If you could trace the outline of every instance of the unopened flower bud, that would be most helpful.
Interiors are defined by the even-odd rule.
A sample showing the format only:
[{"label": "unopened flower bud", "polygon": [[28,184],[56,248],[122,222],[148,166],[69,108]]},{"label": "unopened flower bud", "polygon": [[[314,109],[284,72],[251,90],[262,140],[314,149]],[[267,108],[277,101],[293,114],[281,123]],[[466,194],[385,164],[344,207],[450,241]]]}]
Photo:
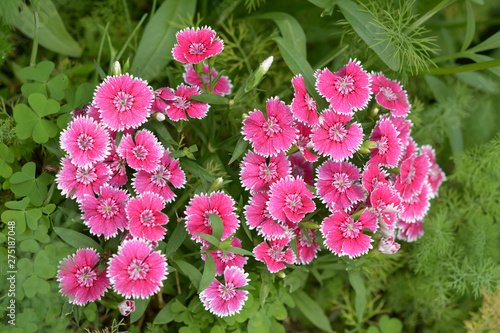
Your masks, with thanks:
[{"label": "unopened flower bud", "polygon": [[218,177],[212,184],[209,191],[212,192],[214,192],[219,189],[223,182],[223,178],[222,177]]},{"label": "unopened flower bud", "polygon": [[397,252],[400,248],[400,244],[399,244],[394,241],[394,237],[390,237],[388,238],[381,238],[379,242],[378,249],[379,252],[386,254],[393,254]]},{"label": "unopened flower bud", "polygon": [[270,56],[270,57],[266,59],[260,64],[259,68],[255,71],[246,84],[245,88],[245,92],[248,92],[257,86],[262,80],[265,74],[266,74],[273,62],[273,56]]},{"label": "unopened flower bud", "polygon": [[157,121],[161,122],[165,120],[166,118],[164,114],[159,112],[156,112],[154,116]]},{"label": "unopened flower bud", "polygon": [[117,76],[122,74],[121,66],[119,62],[117,61],[115,61],[113,65],[113,67],[112,71],[113,75]]},{"label": "unopened flower bud", "polygon": [[274,58],[275,57],[271,56],[266,59],[260,64],[259,70],[262,70],[263,75],[265,75],[269,69],[273,62]]},{"label": "unopened flower bud", "polygon": [[364,141],[358,151],[358,153],[365,154],[366,154],[370,153],[371,149],[372,149],[376,148],[376,142],[366,140],[368,141]]},{"label": "unopened flower bud", "polygon": [[117,307],[121,314],[121,315],[126,316],[135,311],[135,302],[131,300],[125,300],[119,304],[118,305]]},{"label": "unopened flower bud", "polygon": [[284,279],[286,276],[286,274],[282,271],[281,271],[277,273],[277,276]]}]

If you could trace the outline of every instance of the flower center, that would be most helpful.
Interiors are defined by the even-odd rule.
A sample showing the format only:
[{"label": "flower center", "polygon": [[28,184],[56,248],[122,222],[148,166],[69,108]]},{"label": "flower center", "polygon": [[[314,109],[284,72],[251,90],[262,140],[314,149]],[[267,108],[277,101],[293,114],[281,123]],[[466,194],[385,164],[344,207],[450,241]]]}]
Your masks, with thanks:
[{"label": "flower center", "polygon": [[145,280],[150,269],[148,264],[136,258],[135,260],[134,258],[128,267],[127,270],[130,279],[135,281],[138,280]]},{"label": "flower center", "polygon": [[195,55],[200,55],[205,53],[206,52],[206,48],[204,44],[202,43],[192,43],[189,48],[188,51],[190,54]]},{"label": "flower center", "polygon": [[305,99],[305,100],[308,110],[312,111],[316,110],[316,104],[313,98],[311,98],[306,92]]},{"label": "flower center", "polygon": [[351,93],[354,89],[354,79],[351,75],[347,75],[343,77],[339,77],[335,82],[335,87],[340,94],[343,95],[347,95]]},{"label": "flower center", "polygon": [[135,156],[138,160],[145,160],[148,154],[148,150],[142,145],[138,145],[134,147],[132,151]]},{"label": "flower center", "polygon": [[347,174],[345,173],[336,173],[333,178],[334,178],[332,185],[338,192],[346,192],[351,186],[352,185]]},{"label": "flower center", "polygon": [[78,284],[82,287],[92,287],[94,283],[94,282],[97,278],[97,275],[95,271],[92,271],[92,268],[89,266],[85,266],[77,271],[75,274]]},{"label": "flower center", "polygon": [[263,129],[265,133],[268,137],[272,137],[277,133],[283,132],[281,127],[278,123],[278,121],[275,116],[270,116],[266,125],[263,125]]},{"label": "flower center", "polygon": [[235,297],[236,293],[233,283],[229,282],[227,282],[226,285],[224,285],[220,284],[218,287],[218,291],[220,294],[220,296],[223,300],[228,301]]},{"label": "flower center", "polygon": [[390,87],[381,87],[380,90],[385,98],[389,101],[391,101],[391,102],[397,99],[397,96]]},{"label": "flower center", "polygon": [[277,262],[280,262],[284,260],[285,254],[284,252],[283,254],[282,248],[278,246],[272,246],[271,248],[267,250],[267,255]]},{"label": "flower center", "polygon": [[98,205],[97,210],[105,219],[110,219],[114,217],[114,216],[118,214],[119,208],[117,203],[115,199],[111,198],[107,198],[101,201],[100,201]]},{"label": "flower center", "polygon": [[167,185],[167,181],[171,178],[171,172],[163,166],[161,165],[158,169],[151,174],[150,181],[155,185],[159,187],[164,187]]},{"label": "flower center", "polygon": [[259,167],[259,177],[267,182],[271,182],[276,179],[277,175],[277,166],[275,162],[271,162],[268,167],[267,163],[262,163]]},{"label": "flower center", "polygon": [[155,222],[156,219],[155,218],[154,212],[150,209],[146,209],[142,211],[139,218],[140,218],[141,223],[146,226],[153,226]]},{"label": "flower center", "polygon": [[94,138],[86,133],[83,133],[79,135],[77,139],[77,144],[79,148],[80,149],[86,151],[91,149],[94,145]]},{"label": "flower center", "polygon": [[380,198],[377,202],[377,210],[378,212],[382,212],[387,208],[387,204],[381,199]]},{"label": "flower center", "polygon": [[234,253],[228,252],[225,255],[224,252],[219,250],[218,252],[217,250],[217,256],[223,263],[227,263],[235,259],[236,255]]},{"label": "flower center", "polygon": [[183,96],[177,96],[176,95],[175,100],[177,107],[178,108],[185,111],[190,107],[191,102],[187,97]]},{"label": "flower center", "polygon": [[358,236],[362,231],[362,224],[359,222],[354,222],[354,221],[349,215],[341,224],[339,228],[342,233],[343,238],[349,238],[353,239],[358,237]]},{"label": "flower center", "polygon": [[334,141],[337,142],[342,142],[346,136],[347,135],[347,131],[341,123],[337,123],[328,129],[328,131],[329,139]]},{"label": "flower center", "polygon": [[134,102],[134,97],[131,95],[122,91],[119,91],[115,97],[114,96],[113,102],[118,112],[128,111],[131,110]]},{"label": "flower center", "polygon": [[406,177],[406,184],[410,184],[415,180],[416,176],[416,171],[417,171],[415,166],[413,165],[411,165],[408,173]]},{"label": "flower center", "polygon": [[388,139],[386,136],[382,136],[377,142],[377,148],[379,149],[378,154],[381,155],[385,155],[389,149],[389,146]]},{"label": "flower center", "polygon": [[97,180],[97,176],[94,168],[87,168],[79,167],[77,169],[75,177],[77,182],[82,184],[84,185],[88,185],[92,183],[96,180]]},{"label": "flower center", "polygon": [[285,202],[287,209],[288,207],[291,211],[295,212],[301,209],[303,205],[301,199],[300,195],[296,193],[292,193],[294,194],[287,194],[285,198]]}]

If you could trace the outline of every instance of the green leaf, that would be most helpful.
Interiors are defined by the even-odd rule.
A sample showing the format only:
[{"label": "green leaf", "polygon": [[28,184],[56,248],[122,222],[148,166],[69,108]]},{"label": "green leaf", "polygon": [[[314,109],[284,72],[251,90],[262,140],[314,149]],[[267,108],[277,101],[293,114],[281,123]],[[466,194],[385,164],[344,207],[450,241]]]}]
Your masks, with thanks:
[{"label": "green leaf", "polygon": [[380,58],[389,68],[395,71],[399,70],[400,65],[396,56],[396,51],[389,38],[382,28],[378,27],[374,17],[357,4],[349,0],[343,0],[341,1],[337,1],[337,4],[341,10],[345,18],[360,37]]},{"label": "green leaf", "polygon": [[306,36],[303,30],[301,25],[294,17],[289,14],[282,12],[270,12],[257,16],[257,18],[270,19],[274,21],[279,28],[282,35],[284,39],[291,44],[294,48],[303,58],[307,58],[306,47]]},{"label": "green leaf", "polygon": [[254,255],[253,253],[249,251],[242,248],[231,246],[230,246],[226,248],[225,251],[237,254],[249,256],[253,257]]},{"label": "green leaf", "polygon": [[355,292],[355,307],[356,311],[359,321],[361,321],[363,317],[364,312],[366,303],[366,290],[363,278],[360,271],[356,271],[350,270],[348,273],[350,283],[353,288]]},{"label": "green leaf", "polygon": [[199,287],[202,275],[201,274],[194,266],[182,260],[176,260],[175,259],[174,264],[178,266],[182,273],[188,277],[192,282],[196,289],[199,290]]},{"label": "green leaf", "polygon": [[38,242],[33,239],[28,239],[26,240],[25,240],[20,243],[20,247],[21,251],[26,252],[30,252],[35,253],[39,251],[40,247],[38,243]]},{"label": "green leaf", "polygon": [[[160,141],[165,147],[176,146],[177,146],[177,144],[168,131],[164,123],[162,123],[155,121],[148,121],[144,126],[145,128],[150,130],[154,132],[158,137]],[[172,152],[168,155],[171,157]]]},{"label": "green leaf", "polygon": [[208,214],[211,223],[212,229],[212,235],[217,239],[220,241],[222,237],[224,230],[224,226],[222,220],[220,216],[216,214]]},{"label": "green leaf", "polygon": [[182,25],[182,19],[188,17],[193,17],[196,6],[196,0],[166,0],[155,13],[151,18],[146,26],[131,67],[132,71],[139,73],[143,79],[150,80],[156,77],[166,66],[172,59],[172,49],[176,41],[176,33]]},{"label": "green leaf", "polygon": [[197,163],[186,159],[181,159],[180,162],[182,169],[187,172],[192,174],[206,184],[211,184],[217,178],[214,176],[208,171]]},{"label": "green leaf", "polygon": [[35,178],[36,166],[34,162],[29,162],[23,166],[20,172],[13,174],[10,179],[11,185],[11,189],[17,196],[28,196],[30,199],[30,203],[34,206],[41,206],[46,198],[48,192],[47,185],[53,181],[53,176],[47,173],[42,174],[39,178]]},{"label": "green leaf", "polygon": [[65,97],[65,91],[68,86],[69,81],[67,76],[66,75],[61,73],[56,76],[50,80],[47,84],[47,86],[53,98],[60,101],[61,100]]},{"label": "green leaf", "polygon": [[484,41],[479,44],[468,50],[470,52],[476,53],[485,51],[495,49],[500,47],[500,31],[499,31]]},{"label": "green leaf", "polygon": [[40,209],[30,209],[25,211],[26,215],[26,221],[29,228],[34,231],[36,230],[38,226],[38,222],[42,215],[42,213]]},{"label": "green leaf", "polygon": [[[79,57],[82,51],[80,47],[67,31],[61,18],[55,6],[51,0],[39,0],[39,5],[40,11],[38,14],[40,20],[39,37],[38,41],[40,45],[48,49],[57,53],[74,57]],[[14,26],[27,36],[33,38],[35,29],[34,22],[34,14],[32,9],[23,3],[22,9],[17,18],[14,22]]]},{"label": "green leaf", "polygon": [[73,107],[76,109],[77,108],[81,108],[87,103],[92,100],[93,95],[95,87],[95,86],[87,82],[83,82],[83,83],[79,85],[76,91],[75,96]]},{"label": "green leaf", "polygon": [[171,307],[172,303],[178,299],[173,298],[175,299],[170,300],[158,313],[155,318],[152,324],[159,325],[167,324],[173,321],[175,317],[173,311],[172,313]]},{"label": "green leaf", "polygon": [[470,45],[473,39],[475,32],[475,20],[473,8],[471,3],[470,0],[466,0],[467,16],[467,21],[466,32],[461,50],[461,52],[464,52]]},{"label": "green leaf", "polygon": [[36,113],[40,117],[44,117],[59,112],[60,108],[59,104],[56,100],[52,99],[48,99],[41,94],[31,94],[28,98],[29,103],[31,107]]},{"label": "green leaf", "polygon": [[383,315],[379,320],[379,326],[381,330],[381,333],[399,333],[403,330],[403,325],[401,321],[397,318],[389,318],[389,316],[385,315]]},{"label": "green leaf", "polygon": [[297,290],[292,295],[299,310],[303,313],[305,317],[309,320],[317,327],[324,331],[332,331],[329,320],[328,319],[321,308],[314,300],[310,298],[308,294],[301,290]]},{"label": "green leaf", "polygon": [[244,153],[247,149],[249,144],[248,141],[244,140],[242,135],[240,137],[232,154],[232,156],[228,164],[229,165],[232,163]]},{"label": "green leaf", "polygon": [[174,252],[180,247],[184,240],[187,234],[187,231],[185,226],[183,222],[180,222],[170,237],[167,244],[166,253],[167,258],[171,258]]},{"label": "green leaf", "polygon": [[16,133],[19,138],[26,139],[32,135],[35,142],[39,143],[43,143],[47,142],[49,138],[55,137],[58,133],[57,128],[54,124],[47,120],[42,118],[48,115],[59,112],[60,108],[59,104],[56,100],[48,99],[43,95],[39,93],[34,93],[28,96],[29,103],[33,110],[33,111],[23,104],[18,104],[14,110],[14,118],[18,124],[16,127]]},{"label": "green leaf", "polygon": [[20,211],[6,210],[1,215],[1,217],[2,221],[6,222],[11,221],[15,221],[16,234],[23,234],[26,229],[26,219],[24,211]]},{"label": "green leaf", "polygon": [[48,98],[47,92],[47,88],[46,84],[42,83],[28,82],[29,83],[24,83],[21,87],[21,91],[24,96],[28,98],[31,94],[38,93],[43,95]]},{"label": "green leaf", "polygon": [[216,274],[216,267],[214,259],[211,254],[207,254],[205,257],[205,265],[202,277],[201,276],[200,284],[198,290],[200,292],[206,289],[214,281]]},{"label": "green leaf", "polygon": [[193,100],[216,105],[227,105],[230,101],[226,98],[217,94],[213,94],[203,93],[204,94],[196,95],[189,95],[189,97]]},{"label": "green leaf", "polygon": [[[466,57],[476,62],[477,63],[485,62],[495,60],[492,57],[480,54],[471,54],[467,53]],[[492,67],[486,69],[498,77],[500,77],[500,67],[496,66],[498,67]]]},{"label": "green leaf", "polygon": [[277,300],[274,304],[273,315],[277,320],[283,320],[288,317],[288,313],[285,307],[282,302],[278,301]]},{"label": "green leaf", "polygon": [[30,66],[23,68],[19,71],[19,75],[23,78],[27,80],[31,80],[43,83],[47,82],[51,73],[55,67],[54,63],[50,61],[44,61],[39,63],[35,66]]},{"label": "green leaf", "polygon": [[135,300],[135,311],[131,313],[130,318],[130,322],[131,324],[135,322],[141,318],[146,310],[147,307],[151,299],[152,298],[147,298],[149,299],[139,299]]},{"label": "green leaf", "polygon": [[14,119],[19,123],[16,127],[16,135],[21,139],[25,139],[29,138],[32,134],[35,127],[39,123],[40,119],[29,107],[24,104],[17,104],[14,110]]},{"label": "green leaf", "polygon": [[47,256],[45,251],[41,251],[43,252],[38,253],[34,260],[34,273],[40,277],[45,279],[49,279],[55,276],[57,272],[56,267],[50,264],[50,262],[48,256]]},{"label": "green leaf", "polygon": [[25,209],[28,205],[30,200],[26,197],[27,198],[24,198],[20,201],[10,201],[5,203],[5,206],[8,208],[16,210],[25,210]]},{"label": "green leaf", "polygon": [[219,247],[220,243],[220,241],[216,238],[214,236],[202,233],[196,232],[194,233],[197,235],[208,242],[216,247]]},{"label": "green leaf", "polygon": [[0,143],[0,176],[1,176],[6,179],[10,177],[12,174],[12,168],[6,163],[13,163],[14,161],[14,155],[12,151],[10,150],[8,146],[3,143]]},{"label": "green leaf", "polygon": [[31,298],[32,298],[36,295],[38,287],[38,283],[40,279],[36,275],[32,275],[22,283],[22,286],[25,293],[26,297]]},{"label": "green leaf", "polygon": [[95,241],[91,238],[83,234],[73,230],[59,227],[54,227],[55,233],[63,240],[70,245],[77,249],[84,248],[95,248],[99,253],[103,251],[100,245]]}]

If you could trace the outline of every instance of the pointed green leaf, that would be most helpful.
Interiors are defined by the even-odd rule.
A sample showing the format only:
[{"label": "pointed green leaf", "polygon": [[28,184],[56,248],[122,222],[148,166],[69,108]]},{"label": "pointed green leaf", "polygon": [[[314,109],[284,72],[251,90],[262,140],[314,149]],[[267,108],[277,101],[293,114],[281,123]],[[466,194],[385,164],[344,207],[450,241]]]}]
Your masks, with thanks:
[{"label": "pointed green leaf", "polygon": [[179,260],[175,260],[173,264],[177,266],[185,276],[187,276],[191,281],[197,290],[199,290],[199,287],[202,275],[201,274],[194,266],[182,260],[177,259]]},{"label": "pointed green leaf", "polygon": [[314,325],[324,331],[332,331],[330,323],[328,319],[319,305],[307,294],[301,290],[296,290],[292,295],[298,308],[307,319],[311,321]]},{"label": "pointed green leaf", "polygon": [[95,241],[91,238],[79,232],[70,229],[58,227],[54,227],[54,230],[57,235],[68,244],[72,246],[77,249],[84,248],[95,248],[98,252],[102,252],[101,246]]},{"label": "pointed green leaf", "polygon": [[216,274],[216,268],[214,259],[211,254],[207,254],[205,258],[205,265],[202,277],[201,276],[200,285],[198,291],[200,292],[208,288],[215,278]]},{"label": "pointed green leaf", "polygon": [[202,233],[196,232],[194,233],[197,235],[208,242],[216,247],[219,247],[220,243],[220,241],[216,238],[214,236]]},{"label": "pointed green leaf", "polygon": [[222,96],[216,94],[212,94],[205,93],[198,95],[190,95],[189,97],[194,100],[210,104],[219,105],[226,105],[230,102],[229,101],[228,99]]},{"label": "pointed green leaf", "polygon": [[461,50],[461,52],[465,51],[470,45],[473,39],[475,32],[475,18],[473,8],[471,3],[470,0],[466,0],[467,16],[467,21],[466,32]]},{"label": "pointed green leaf", "polygon": [[230,246],[225,249],[228,253],[229,252],[237,254],[249,256],[253,257],[254,255],[253,253],[249,251],[242,248],[234,247],[235,246]]},{"label": "pointed green leaf", "polygon": [[244,153],[247,149],[249,144],[248,141],[244,140],[242,135],[238,140],[238,141],[234,150],[232,154],[232,156],[228,164],[229,165],[232,163]]},{"label": "pointed green leaf", "polygon": [[285,40],[291,44],[294,48],[302,57],[307,58],[306,47],[306,36],[303,30],[301,25],[292,15],[282,12],[270,12],[257,16],[257,18],[270,19],[274,21],[279,28],[282,35]]},{"label": "pointed green leaf", "polygon": [[184,240],[187,234],[187,231],[185,226],[182,222],[178,224],[178,225],[172,234],[169,238],[167,245],[166,252],[167,258],[171,258],[174,252],[180,247]]},{"label": "pointed green leaf", "polygon": [[224,230],[224,226],[222,220],[220,216],[216,214],[208,214],[209,217],[211,222],[212,228],[212,235],[217,239],[220,241],[222,237]]},{"label": "pointed green leaf", "polygon": [[355,292],[355,307],[359,322],[363,317],[364,312],[366,303],[366,290],[364,281],[360,271],[355,271],[352,270],[348,271],[349,281]]},{"label": "pointed green leaf", "polygon": [[500,31],[499,31],[484,41],[479,44],[468,50],[470,52],[476,53],[485,51],[495,49],[500,47]]}]

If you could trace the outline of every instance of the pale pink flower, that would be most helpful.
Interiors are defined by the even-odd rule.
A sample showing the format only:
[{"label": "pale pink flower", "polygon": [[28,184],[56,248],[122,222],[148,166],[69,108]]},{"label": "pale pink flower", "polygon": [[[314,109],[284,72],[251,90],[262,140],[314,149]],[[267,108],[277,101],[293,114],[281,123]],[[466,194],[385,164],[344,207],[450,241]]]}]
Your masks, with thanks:
[{"label": "pale pink flower", "polygon": [[319,157],[312,153],[310,149],[314,148],[312,141],[311,136],[313,132],[313,128],[307,125],[300,122],[295,122],[295,125],[298,131],[297,139],[295,143],[300,152],[308,162],[315,162]]},{"label": "pale pink flower", "polygon": [[335,161],[339,162],[352,157],[359,148],[363,140],[363,133],[361,125],[355,122],[348,125],[346,124],[352,120],[352,116],[338,114],[331,109],[323,112],[321,117],[320,126],[316,128],[311,136],[312,141],[315,148],[318,152],[325,156],[329,156]]},{"label": "pale pink flower", "polygon": [[294,118],[301,122],[310,126],[314,126],[319,125],[319,121],[317,111],[316,103],[312,97],[310,97],[306,90],[304,82],[302,75],[299,74],[292,79],[292,83],[294,90],[294,97],[291,106],[291,110]]},{"label": "pale pink flower", "polygon": [[397,237],[408,242],[413,242],[419,239],[424,234],[423,227],[423,221],[419,220],[411,223],[406,222],[402,220],[398,220],[397,224],[398,226],[398,232]]},{"label": "pale pink flower", "polygon": [[[222,275],[227,267],[235,266],[241,268],[245,265],[248,259],[240,254],[233,253],[228,251],[219,250],[215,250],[207,253],[213,257],[215,262],[216,270],[216,275]],[[231,240],[230,246],[241,248],[241,242],[238,238],[234,237]],[[202,247],[202,251],[208,249],[209,245],[205,244]],[[204,261],[206,257],[204,253],[202,257]]]},{"label": "pale pink flower", "polygon": [[[201,80],[192,64],[185,65],[185,69],[186,71],[183,75],[185,82],[202,90],[206,87],[208,92],[211,90],[210,79],[208,74],[209,72],[209,68],[208,64],[204,63],[201,75]],[[232,86],[231,81],[227,76],[220,76],[217,82],[214,86],[212,92],[213,94],[217,94],[222,96],[227,95],[231,93]],[[219,73],[212,67],[211,74],[212,84],[214,83]],[[204,88],[203,82],[206,86]]]},{"label": "pale pink flower", "polygon": [[244,139],[250,142],[255,152],[264,156],[276,155],[280,152],[288,150],[296,140],[297,134],[297,130],[294,126],[292,114],[289,107],[277,97],[268,100],[266,104],[267,120],[261,111],[257,110],[251,111],[249,115],[243,122],[244,126],[242,132]]},{"label": "pale pink flower", "polygon": [[403,201],[408,201],[414,195],[420,192],[425,181],[426,181],[429,171],[430,164],[427,155],[413,155],[402,162],[399,175],[397,175],[394,185],[395,188],[399,193]]},{"label": "pale pink flower", "polygon": [[62,195],[65,195],[69,198],[76,197],[77,201],[82,201],[85,195],[92,195],[99,192],[102,185],[106,184],[111,176],[111,170],[104,162],[96,162],[95,164],[84,167],[80,167],[73,164],[70,158],[66,156],[61,163],[61,168],[56,177],[56,181]]},{"label": "pale pink flower", "polygon": [[68,152],[73,163],[82,167],[87,166],[99,161],[103,161],[108,153],[109,149],[109,135],[106,129],[89,117],[78,117],[71,122],[66,130],[61,133],[60,142],[61,148]]},{"label": "pale pink flower", "polygon": [[209,27],[204,27],[202,28],[187,28],[184,30],[177,32],[176,36],[177,42],[172,50],[173,58],[182,63],[193,64],[198,63],[208,58],[216,55],[222,52],[224,45],[221,39],[215,37],[217,33]]},{"label": "pale pink flower", "polygon": [[118,76],[108,76],[96,90],[93,103],[99,110],[103,123],[109,128],[116,131],[123,130],[127,128],[136,128],[140,125],[145,122],[149,114],[154,98],[154,94],[146,81],[139,79],[134,79],[131,75],[126,74]]},{"label": "pale pink flower", "polygon": [[270,240],[269,244],[265,241],[255,247],[253,251],[256,260],[260,261],[265,263],[268,269],[271,273],[275,273],[285,268],[286,268],[285,263],[291,264],[295,263],[296,259],[295,255],[293,251],[289,246],[290,240],[290,236],[274,240]]},{"label": "pale pink flower", "polygon": [[182,84],[178,86],[176,91],[174,91],[174,95],[173,99],[167,103],[168,106],[166,110],[167,116],[173,121],[177,121],[181,119],[188,120],[187,115],[192,118],[196,118],[200,119],[205,117],[210,107],[210,105],[206,103],[193,100],[188,96],[193,95],[200,95],[199,87],[192,87]]},{"label": "pale pink flower", "polygon": [[327,248],[334,253],[340,256],[347,255],[351,258],[359,256],[368,252],[372,247],[373,239],[367,235],[363,234],[363,229],[367,228],[374,232],[378,229],[376,214],[369,209],[365,209],[357,221],[356,221],[343,210],[338,207],[334,207],[333,214],[326,218],[323,222],[321,227],[321,231],[325,239],[324,243]]},{"label": "pale pink flower", "polygon": [[163,154],[163,156],[160,160],[158,167],[154,171],[149,172],[142,170],[136,173],[133,181],[133,185],[136,192],[142,194],[146,192],[153,192],[161,196],[165,202],[171,202],[176,196],[170,187],[169,183],[175,188],[182,188],[186,182],[186,178],[178,160],[169,157],[170,152],[167,148]]},{"label": "pale pink flower", "polygon": [[175,96],[174,91],[172,88],[167,87],[164,87],[157,89],[154,94],[155,98],[153,103],[152,104],[151,111],[154,112],[159,112],[163,114],[165,114],[167,109],[171,103],[168,101],[172,101],[175,100]]},{"label": "pale pink flower", "polygon": [[281,238],[285,237],[287,232],[287,227],[272,217],[267,206],[267,202],[269,201],[269,194],[266,192],[260,192],[254,194],[250,200],[249,204],[244,209],[245,220],[251,229],[257,228],[259,234],[263,236],[267,240]]},{"label": "pale pink flower", "polygon": [[296,178],[302,178],[307,185],[314,186],[313,171],[313,163],[306,160],[303,155],[298,152],[288,156],[291,164],[291,175]]},{"label": "pale pink flower", "polygon": [[100,189],[99,197],[97,199],[92,195],[86,195],[83,199],[80,207],[83,213],[84,222],[90,229],[90,233],[99,236],[104,235],[105,239],[116,236],[118,232],[118,229],[122,231],[128,226],[128,221],[125,210],[126,204],[129,198],[128,191],[116,189],[108,185],[103,185]]},{"label": "pale pink flower", "polygon": [[110,168],[112,177],[109,181],[109,184],[116,187],[120,187],[126,184],[128,180],[126,169],[126,160],[119,155],[117,151],[115,142],[112,141],[110,154],[106,157],[105,162]]},{"label": "pale pink flower", "polygon": [[355,183],[361,176],[359,169],[351,163],[345,162],[335,162],[328,160],[319,167],[316,183],[317,192],[323,202],[332,210],[336,204],[342,208],[349,209],[353,204],[364,199],[365,197],[362,186]]},{"label": "pale pink flower", "polygon": [[237,289],[247,286],[249,281],[248,274],[240,267],[233,266],[231,267],[227,267],[224,272],[224,284],[220,283],[216,278],[208,288],[201,292],[199,296],[206,310],[220,317],[231,316],[237,313],[239,313],[248,297],[247,298],[248,291],[240,289]]},{"label": "pale pink flower", "polygon": [[159,251],[153,252],[150,246],[146,242],[138,240],[132,240],[126,242],[118,248],[118,253],[113,255],[109,262],[108,272],[107,274],[116,292],[124,297],[137,299],[138,298],[145,299],[159,292],[168,273],[166,259]]},{"label": "pale pink flower", "polygon": [[221,240],[223,240],[227,238],[235,232],[239,225],[239,221],[234,212],[234,202],[232,198],[222,192],[215,192],[208,195],[202,194],[196,195],[190,200],[189,204],[186,208],[186,227],[192,238],[193,239],[198,242],[206,242],[197,233],[212,235],[213,232],[212,225],[209,214],[216,214],[221,218],[223,225],[223,232]]},{"label": "pale pink flower", "polygon": [[385,254],[393,254],[397,252],[400,248],[400,244],[396,243],[394,239],[394,237],[390,237],[386,238],[382,237],[381,239],[380,237],[379,244],[377,250],[382,253]]},{"label": "pale pink flower", "polygon": [[333,73],[326,68],[316,72],[316,87],[319,93],[331,103],[331,106],[336,112],[347,115],[352,115],[354,111],[362,109],[366,106],[371,97],[371,78],[369,74],[363,70],[359,61],[354,61],[350,60],[348,64],[335,73]]},{"label": "pale pink flower", "polygon": [[118,149],[120,156],[126,159],[128,165],[137,171],[142,170],[149,172],[153,171],[158,167],[160,159],[163,155],[163,147],[158,141],[154,134],[147,130],[139,130],[133,139],[131,135],[125,135],[120,142]]},{"label": "pale pink flower", "polygon": [[270,191],[270,198],[268,202],[269,213],[277,220],[284,222],[288,220],[294,223],[298,223],[304,218],[306,214],[315,210],[315,204],[312,199],[314,195],[307,187],[303,179],[290,177],[289,178],[283,179],[273,184]]},{"label": "pale pink flower", "polygon": [[100,299],[108,288],[110,283],[104,271],[98,275],[98,268],[99,256],[94,249],[80,249],[74,254],[69,256],[60,262],[57,280],[60,284],[60,292],[64,295],[69,297],[69,302],[80,306]]},{"label": "pale pink flower", "polygon": [[268,191],[272,184],[290,174],[290,164],[284,152],[270,157],[268,162],[264,156],[255,153],[251,151],[249,151],[242,161],[241,166],[240,178],[244,188],[254,193],[259,192]]},{"label": "pale pink flower", "polygon": [[165,237],[166,229],[162,226],[168,222],[168,216],[160,211],[165,208],[162,197],[155,193],[151,192],[146,192],[139,197],[134,198],[129,201],[126,207],[126,211],[129,221],[129,231],[134,237],[146,239],[152,241],[160,241]]},{"label": "pale pink flower", "polygon": [[309,239],[306,235],[303,230],[299,227],[294,230],[295,235],[297,240],[297,258],[296,263],[305,264],[309,264],[316,256],[317,251],[319,250],[319,246],[316,241],[316,230],[308,229],[303,229],[308,233]]},{"label": "pale pink flower", "polygon": [[405,222],[412,223],[421,220],[426,216],[428,211],[430,207],[430,188],[429,183],[425,182],[420,192],[415,194],[407,201],[402,200],[401,204],[404,210],[399,214],[400,219]]},{"label": "pale pink flower", "polygon": [[397,167],[401,157],[403,148],[398,137],[399,133],[389,119],[380,119],[371,133],[370,140],[375,142],[376,146],[371,152],[372,157],[368,162],[368,164],[377,164],[389,167]]},{"label": "pale pink flower", "polygon": [[371,75],[372,79],[372,85],[371,87],[372,91],[376,96],[377,103],[387,109],[391,110],[392,116],[405,117],[409,113],[410,105],[408,101],[406,91],[404,90],[399,82],[388,79],[381,73],[374,73]]},{"label": "pale pink flower", "polygon": [[401,205],[401,199],[398,193],[390,184],[382,183],[378,183],[373,191],[370,196],[370,201],[374,209],[377,214],[378,218],[382,231],[390,232],[394,230],[395,224],[397,217],[397,213],[399,213],[404,209]]},{"label": "pale pink flower", "polygon": [[365,190],[370,193],[374,190],[379,183],[383,183],[390,184],[386,177],[390,176],[376,164],[367,164],[363,172],[362,177],[362,183]]},{"label": "pale pink flower", "polygon": [[446,175],[436,162],[436,158],[434,149],[430,145],[426,145],[421,147],[421,152],[429,159],[430,165],[430,169],[427,177],[427,181],[430,186],[430,190],[429,195],[431,199],[439,195],[438,194],[439,188],[443,181],[446,181]]},{"label": "pale pink flower", "polygon": [[131,300],[125,300],[123,301],[117,305],[117,307],[119,311],[122,316],[127,316],[131,313],[135,311],[135,302]]}]

